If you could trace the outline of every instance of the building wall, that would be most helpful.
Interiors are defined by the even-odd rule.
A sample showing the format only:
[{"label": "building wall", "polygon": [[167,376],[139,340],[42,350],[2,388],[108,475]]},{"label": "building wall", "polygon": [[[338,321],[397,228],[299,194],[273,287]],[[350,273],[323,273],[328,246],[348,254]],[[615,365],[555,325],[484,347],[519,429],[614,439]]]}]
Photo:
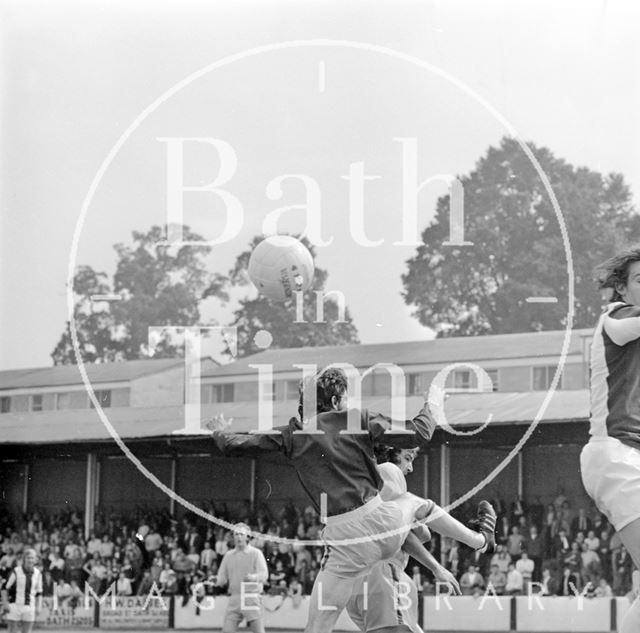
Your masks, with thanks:
[{"label": "building wall", "polygon": [[248,382],[239,382],[235,383],[234,392],[234,399],[239,402],[256,401],[258,397],[258,385],[256,381],[252,381]]},{"label": "building wall", "polygon": [[176,368],[139,378],[131,382],[130,407],[154,407],[168,405],[178,405],[184,403],[184,369],[181,365]]},{"label": "building wall", "polygon": [[500,367],[499,378],[500,382],[499,389],[500,392],[516,392],[531,391],[531,370],[530,366],[521,366],[519,367],[511,367],[506,370]]},{"label": "building wall", "polygon": [[581,389],[588,388],[589,386],[586,379],[588,376],[583,363],[573,363],[564,365],[562,380],[562,389]]}]

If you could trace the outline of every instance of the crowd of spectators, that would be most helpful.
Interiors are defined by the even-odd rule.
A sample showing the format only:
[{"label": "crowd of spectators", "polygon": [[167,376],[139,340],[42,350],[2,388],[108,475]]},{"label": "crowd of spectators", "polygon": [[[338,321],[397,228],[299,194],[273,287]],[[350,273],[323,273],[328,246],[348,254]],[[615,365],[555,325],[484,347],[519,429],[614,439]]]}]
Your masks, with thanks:
[{"label": "crowd of spectators", "polygon": [[[463,595],[473,595],[486,592],[489,587],[498,595],[525,595],[529,590],[529,583],[539,583],[530,590],[547,595],[573,596],[577,593],[595,597],[625,596],[632,590],[633,561],[607,520],[594,506],[574,508],[562,491],[553,502],[545,506],[538,500],[530,504],[518,497],[508,504],[499,498],[492,501],[498,515],[495,553],[480,554],[444,538],[441,545],[435,537],[432,542],[432,550],[459,579]],[[467,503],[457,514],[460,521],[473,516],[473,506]],[[428,582],[425,591],[432,590]]]},{"label": "crowd of spectators", "polygon": [[[85,538],[82,510],[72,509],[49,513],[36,509],[24,515],[4,513],[5,520],[0,525],[0,584],[4,581],[26,547],[35,548],[43,571],[45,595],[57,596],[59,602],[75,605],[84,597],[86,584],[99,597],[114,583],[117,596],[147,595],[154,584],[165,595],[185,596],[219,592],[214,579],[223,556],[233,545],[231,531],[189,513],[177,521],[166,510],[139,509],[126,514],[114,510],[97,512],[92,532]],[[626,595],[631,589],[632,560],[611,528],[595,509],[574,508],[561,492],[549,506],[517,499],[508,505],[499,499],[492,501],[498,512],[497,552],[482,554],[435,535],[428,547],[458,577],[464,596],[484,593],[490,585],[497,595],[526,595],[529,582],[541,583],[535,589],[547,595],[574,595],[580,593],[596,596]],[[290,501],[275,513],[265,505],[253,511],[248,503],[231,511],[224,504],[207,507],[207,511],[228,522],[244,521],[259,535],[251,543],[263,551],[269,567],[268,593],[297,597],[310,594],[322,558],[323,547],[303,544],[320,538],[321,524],[313,507],[302,509]],[[428,574],[417,565],[409,572],[425,594],[435,591]],[[474,505],[466,504],[454,512],[465,523],[474,515]],[[296,539],[294,544],[281,539]]]}]

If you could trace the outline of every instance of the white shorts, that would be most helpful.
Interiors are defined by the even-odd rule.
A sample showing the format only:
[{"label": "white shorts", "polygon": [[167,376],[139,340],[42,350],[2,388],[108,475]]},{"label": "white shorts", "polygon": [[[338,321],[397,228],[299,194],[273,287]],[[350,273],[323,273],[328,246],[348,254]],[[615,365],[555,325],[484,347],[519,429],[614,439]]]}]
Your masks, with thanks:
[{"label": "white shorts", "polygon": [[400,549],[414,521],[415,513],[420,505],[426,505],[425,501],[407,493],[392,501],[383,502],[378,495],[363,506],[353,511],[334,517],[328,517],[322,536],[326,546],[321,569],[338,577],[351,578],[367,574],[376,563],[392,558]]},{"label": "white shorts", "polygon": [[416,633],[423,633],[418,623],[418,594],[415,584],[408,575],[393,563],[385,562],[376,565],[369,575],[357,579],[351,598],[347,606],[347,611],[354,624],[359,627],[361,631],[374,631],[381,628],[405,626],[407,630]]},{"label": "white shorts", "polygon": [[609,520],[614,527],[618,531],[633,521],[640,518],[640,451],[624,444],[615,438],[607,437],[592,437],[580,454],[582,480],[586,490],[598,508]]},{"label": "white shorts", "polygon": [[9,612],[6,616],[6,620],[16,622],[35,622],[35,605],[18,605],[12,602],[9,606]]}]

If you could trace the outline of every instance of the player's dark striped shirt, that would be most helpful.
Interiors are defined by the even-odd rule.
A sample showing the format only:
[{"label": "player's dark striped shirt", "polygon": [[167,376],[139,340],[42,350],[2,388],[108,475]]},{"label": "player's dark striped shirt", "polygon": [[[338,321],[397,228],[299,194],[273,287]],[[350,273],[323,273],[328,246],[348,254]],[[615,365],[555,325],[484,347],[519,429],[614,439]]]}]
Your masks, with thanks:
[{"label": "player's dark striped shirt", "polygon": [[33,568],[30,573],[25,572],[21,566],[16,566],[12,571],[7,581],[5,588],[7,590],[9,602],[18,606],[35,605],[35,597],[42,594],[42,574],[38,568]]},{"label": "player's dark striped shirt", "polygon": [[600,319],[594,332],[591,350],[591,414],[590,435],[616,438],[627,445],[640,449],[640,307],[619,302],[609,305]]}]

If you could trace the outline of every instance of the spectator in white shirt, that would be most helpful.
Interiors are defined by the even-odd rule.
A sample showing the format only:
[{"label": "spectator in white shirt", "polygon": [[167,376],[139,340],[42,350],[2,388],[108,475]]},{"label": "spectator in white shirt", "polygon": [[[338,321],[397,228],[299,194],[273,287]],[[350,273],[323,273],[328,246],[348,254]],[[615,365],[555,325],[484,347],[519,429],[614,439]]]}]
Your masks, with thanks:
[{"label": "spectator in white shirt", "polygon": [[516,569],[514,563],[510,563],[508,569],[506,586],[505,587],[505,593],[508,595],[518,595],[522,594],[524,583],[521,573]]},{"label": "spectator in white shirt", "polygon": [[533,560],[529,559],[527,551],[523,551],[520,559],[516,561],[515,566],[516,570],[522,575],[524,586],[528,588],[528,585],[532,580],[535,565]]},{"label": "spectator in white shirt", "polygon": [[120,571],[118,578],[116,582],[116,596],[130,596],[133,594],[133,590],[131,580],[127,577],[123,571]]},{"label": "spectator in white shirt", "polygon": [[600,547],[600,540],[595,534],[594,530],[589,530],[587,536],[584,541],[587,546],[589,550],[598,551]]},{"label": "spectator in white shirt", "polygon": [[103,559],[111,559],[113,555],[114,547],[114,543],[112,542],[107,534],[105,534],[100,545],[100,554]]}]

